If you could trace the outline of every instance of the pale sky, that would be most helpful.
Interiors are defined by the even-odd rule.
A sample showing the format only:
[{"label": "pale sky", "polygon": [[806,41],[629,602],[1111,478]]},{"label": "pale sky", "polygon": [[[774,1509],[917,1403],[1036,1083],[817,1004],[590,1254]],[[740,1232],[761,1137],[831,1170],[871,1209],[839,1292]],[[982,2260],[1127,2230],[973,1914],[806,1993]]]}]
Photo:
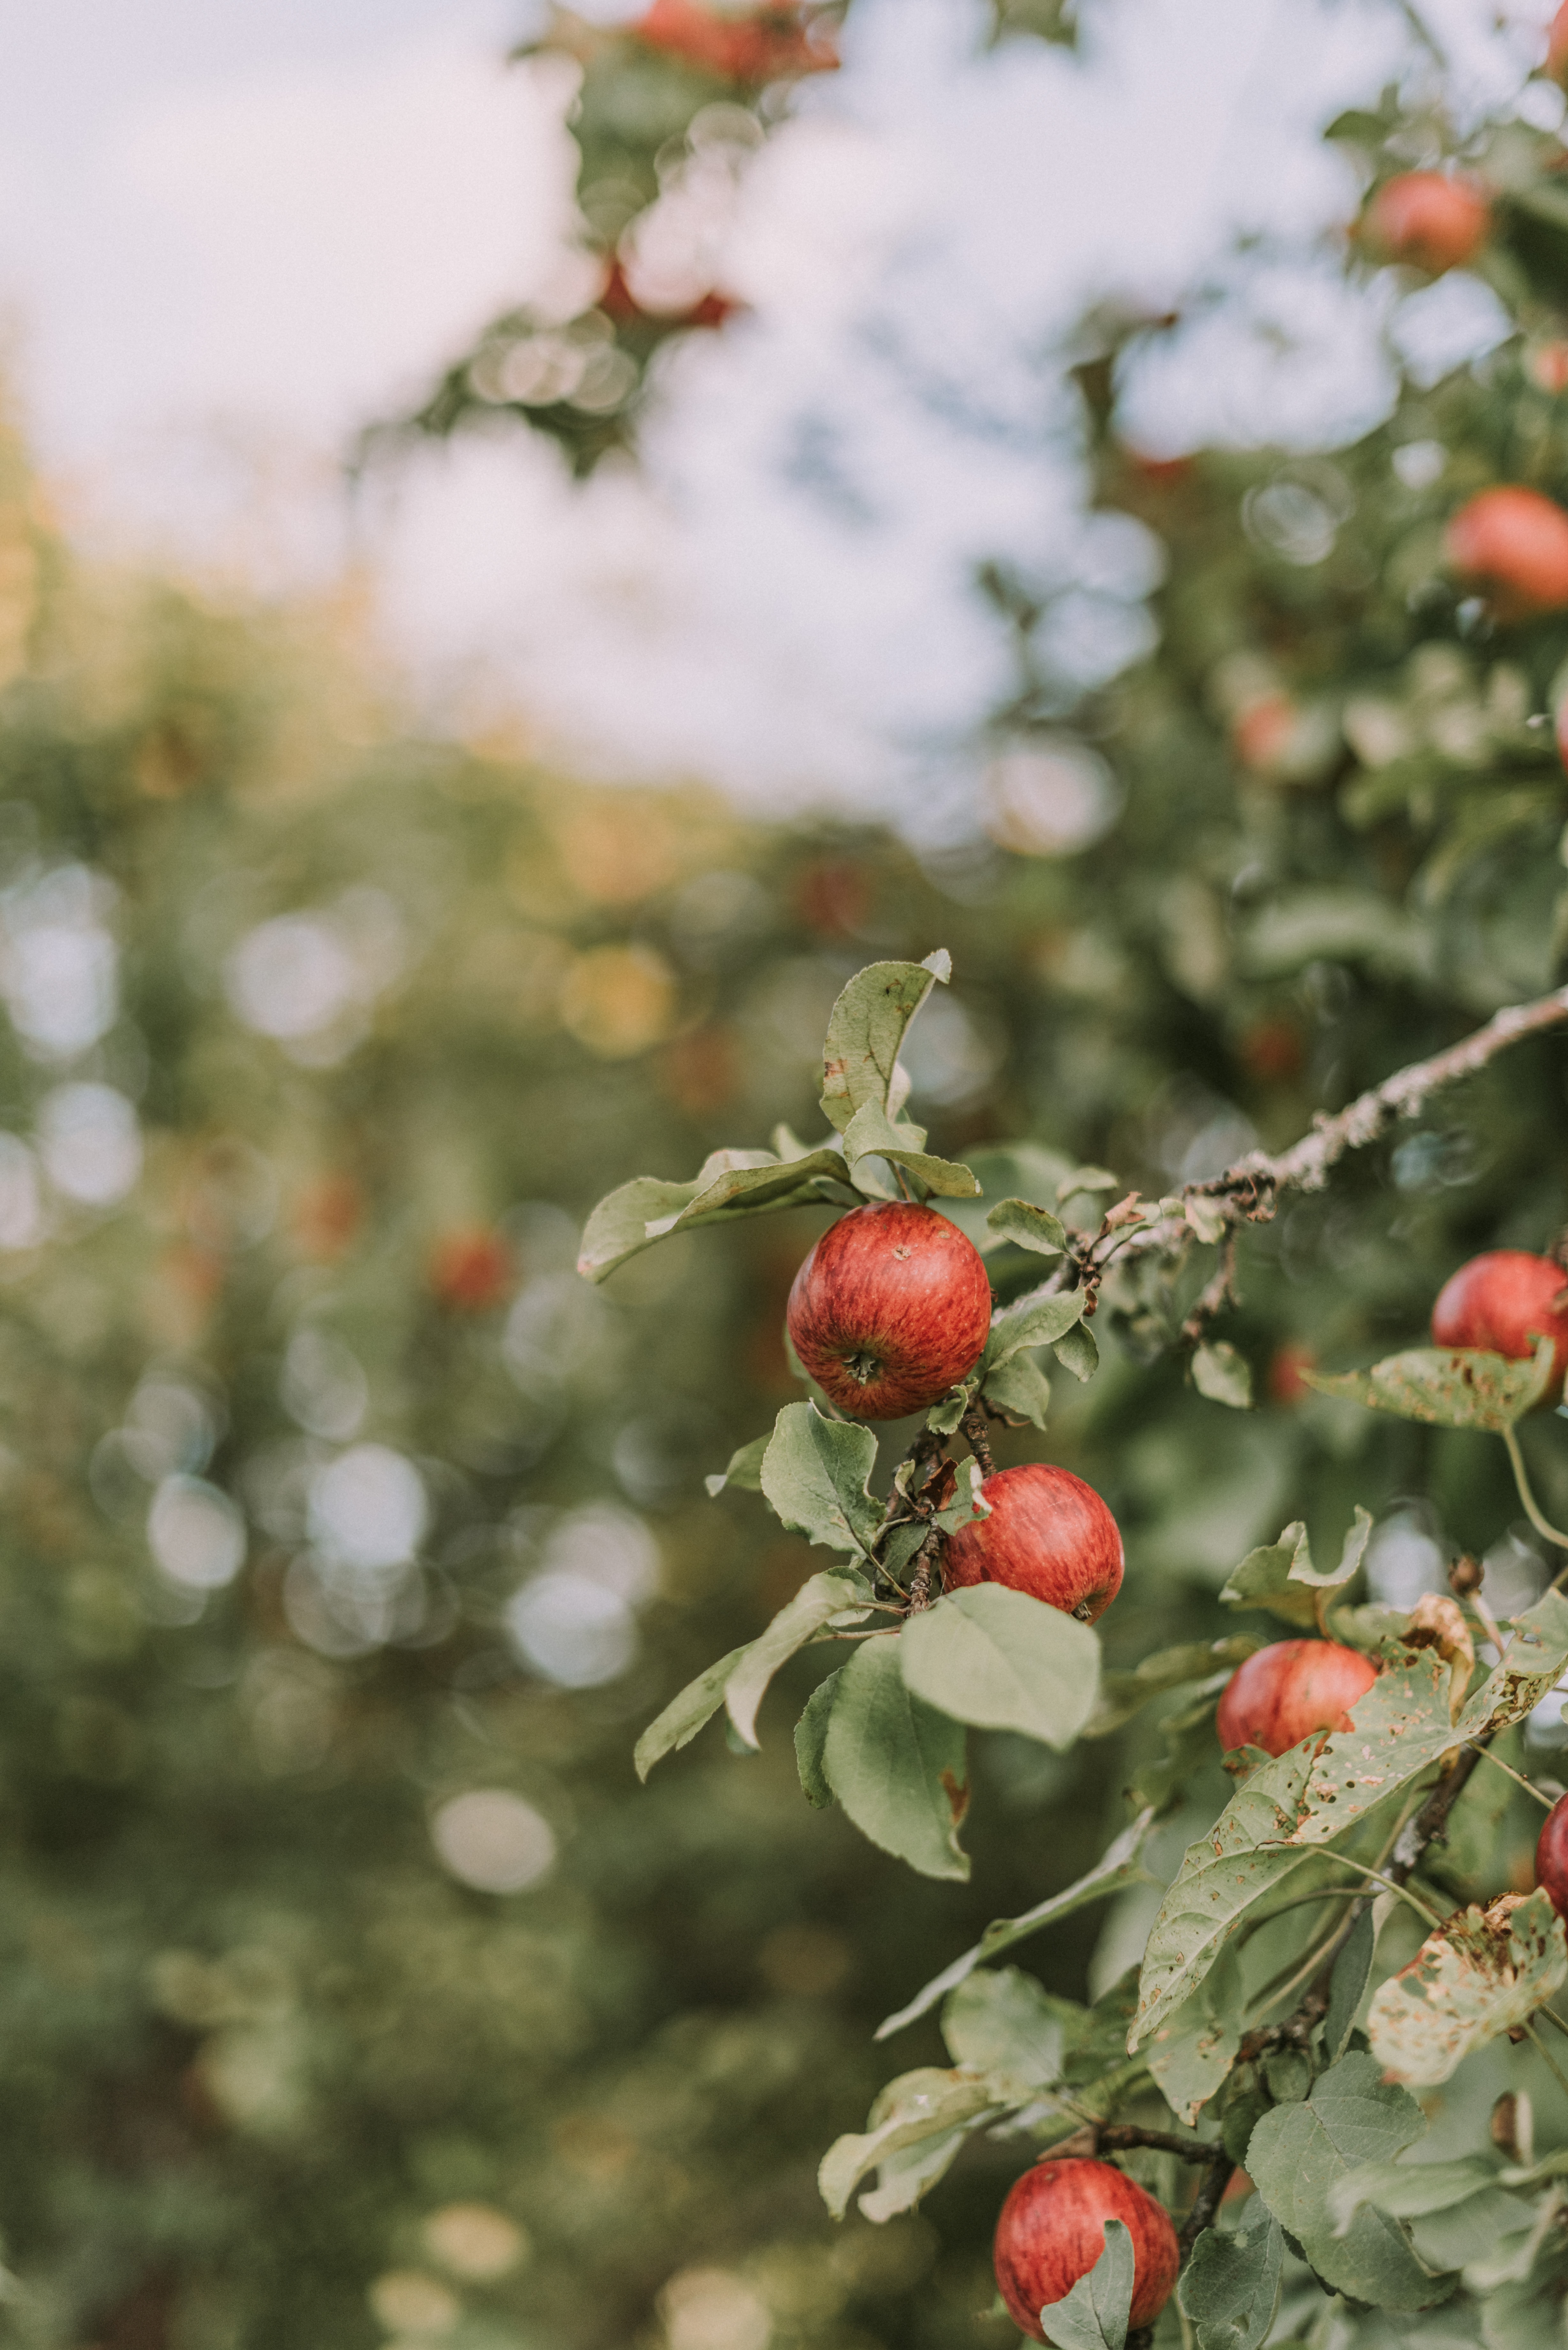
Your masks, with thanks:
[{"label": "pale sky", "polygon": [[[573,165],[560,73],[501,64],[525,16],[503,0],[5,0],[6,74],[0,78],[0,289],[36,444],[89,537],[244,557],[266,578],[321,576],[354,545],[379,567],[388,631],[437,708],[516,703],[543,738],[607,776],[704,775],[769,808],[824,800],[892,812],[929,836],[963,829],[973,792],[975,730],[1007,678],[1003,643],[970,585],[977,561],[1002,554],[1067,593],[1054,620],[1064,660],[1087,675],[1136,653],[1152,552],[1130,534],[1085,526],[1071,457],[1071,416],[1047,351],[1086,299],[1107,291],[1163,307],[1246,232],[1300,243],[1354,210],[1355,186],[1314,131],[1343,103],[1373,97],[1397,54],[1397,13],[1383,0],[1093,0],[1084,62],[1028,41],[979,48],[980,0],[856,0],[842,74],[817,81],[739,192],[724,270],[752,310],[682,351],[646,440],[646,464],[574,488],[549,447],[507,433],[421,454],[349,521],[334,467],[357,425],[405,401],[493,310],[529,297],[558,265]],[[1220,359],[1203,326],[1128,400],[1129,421],[1148,441],[1346,434],[1374,421],[1390,391],[1381,307],[1347,301],[1325,246],[1317,265],[1259,263],[1241,273]],[[1547,0],[1522,0],[1501,34],[1486,0],[1445,0],[1429,9],[1474,103],[1517,86]],[[1428,343],[1485,341],[1487,307],[1471,284],[1403,322]],[[1287,326],[1297,345],[1283,366],[1247,322]]]}]

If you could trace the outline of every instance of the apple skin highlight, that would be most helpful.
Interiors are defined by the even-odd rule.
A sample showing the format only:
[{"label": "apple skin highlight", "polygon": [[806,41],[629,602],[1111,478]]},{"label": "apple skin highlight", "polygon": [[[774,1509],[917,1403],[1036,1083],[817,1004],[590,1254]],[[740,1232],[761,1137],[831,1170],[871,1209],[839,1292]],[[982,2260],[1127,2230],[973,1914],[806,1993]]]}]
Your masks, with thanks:
[{"label": "apple skin highlight", "polygon": [[1215,1723],[1222,1752],[1251,1744],[1275,1757],[1316,1731],[1326,1733],[1350,1727],[1350,1711],[1379,1675],[1375,1662],[1358,1651],[1324,1639],[1278,1641],[1256,1652],[1238,1669],[1221,1695]]},{"label": "apple skin highlight", "polygon": [[1014,2323],[1034,2342],[1046,2340],[1039,2314],[1042,2307],[1061,2300],[1096,2263],[1104,2250],[1104,2222],[1115,2219],[1128,2226],[1135,2260],[1135,2285],[1128,2324],[1132,2331],[1152,2324],[1168,2299],[1177,2279],[1181,2256],[1176,2230],[1164,2207],[1113,2165],[1086,2158],[1042,2161],[1018,2178],[1001,2209],[992,2254],[998,2288]]},{"label": "apple skin highlight", "polygon": [[1085,1621],[1095,1622],[1115,1598],[1123,1580],[1125,1563],[1121,1535],[1111,1511],[1095,1490],[1066,1470],[1052,1464],[1033,1463],[995,1472],[981,1485],[981,1497],[992,1505],[991,1515],[972,1522],[947,1539],[943,1583],[949,1590],[990,1581],[1020,1590]]},{"label": "apple skin highlight", "polygon": [[824,1233],[797,1271],[785,1312],[789,1336],[803,1367],[838,1408],[861,1419],[891,1420],[925,1409],[967,1377],[978,1361],[989,1335],[992,1303],[989,1279],[981,1254],[956,1224],[928,1207],[900,1202],[852,1210]]}]

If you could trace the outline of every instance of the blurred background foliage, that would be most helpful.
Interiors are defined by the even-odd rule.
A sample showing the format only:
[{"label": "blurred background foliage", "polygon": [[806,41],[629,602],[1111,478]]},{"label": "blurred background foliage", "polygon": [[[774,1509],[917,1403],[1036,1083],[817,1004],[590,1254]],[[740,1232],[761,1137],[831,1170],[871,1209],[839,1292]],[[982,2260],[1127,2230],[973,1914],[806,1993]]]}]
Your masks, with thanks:
[{"label": "blurred background foliage", "polygon": [[[1552,134],[1517,126],[1497,242],[1523,327],[1477,368],[1404,386],[1390,421],[1352,452],[1149,460],[1117,435],[1116,386],[1136,348],[1182,323],[1101,322],[1081,369],[1085,456],[1116,561],[1075,591],[1074,628],[1153,613],[1158,649],[1086,700],[1053,659],[1056,591],[1011,574],[978,583],[1018,647],[1018,686],[985,747],[984,831],[922,861],[893,837],[841,824],[768,831],[702,791],[622,794],[549,772],[521,736],[460,743],[421,732],[379,667],[355,599],[276,605],[86,562],[66,542],[12,432],[0,484],[0,2207],[4,2337],[44,2350],[257,2350],[282,2343],[490,2350],[924,2350],[1012,2339],[990,2307],[989,2234],[1020,2146],[980,2145],[919,2217],[833,2228],[815,2196],[815,2161],[888,2073],[941,2056],[932,2024],[878,2050],[871,2028],[985,1926],[1082,1872],[1126,1818],[1125,1786],[1165,1745],[1158,1718],[1064,1759],[1002,1736],[978,1740],[971,1886],[923,1882],[801,1799],[786,1725],[818,1662],[798,1659],[746,1761],[711,1731],[639,1791],[630,1746],[674,1688],[763,1625],[809,1569],[751,1497],[701,1485],[793,1393],[779,1333],[787,1283],[820,1223],[798,1213],[667,1244],[593,1292],[571,1270],[591,1201],[633,1172],[688,1177],[711,1148],[815,1126],[826,1009],[861,962],[950,948],[957,976],[913,1032],[914,1109],[948,1155],[1026,1134],[1156,1194],[1303,1132],[1314,1114],[1562,975],[1563,779],[1546,713],[1568,634],[1556,619],[1501,630],[1443,570],[1441,522],[1469,491],[1504,477],[1568,495],[1555,244],[1520,196],[1563,159]],[[1220,1327],[1252,1365],[1259,1408],[1242,1416],[1198,1397],[1173,1342],[1197,1274],[1106,1288],[1101,1376],[998,1452],[1063,1460],[1106,1494],[1127,1533],[1128,1586],[1104,1628],[1111,1665],[1225,1628],[1214,1594],[1241,1552],[1298,1513],[1329,1549],[1360,1500],[1377,1512],[1370,1593],[1407,1607],[1461,1546],[1486,1553],[1496,1606],[1520,1606],[1547,1576],[1496,1447],[1312,1397],[1298,1376],[1417,1341],[1440,1280],[1481,1245],[1547,1246],[1568,1220],[1562,1046],[1528,1045],[1243,1242],[1240,1304]],[[588,66],[608,175],[647,198],[650,156],[734,80],[621,35]],[[1158,1893],[1140,1888],[1024,1953],[1055,1991],[1104,1988],[1137,1955]],[[1480,1790],[1449,1856],[1456,1893],[1527,1882],[1532,1816]],[[1405,104],[1344,127],[1376,175],[1459,142],[1438,114]],[[1225,1793],[1205,1724],[1155,1854],[1168,1869]],[[1527,1432],[1547,1511],[1568,1512],[1568,1467],[1554,1422]],[[674,74],[670,129],[601,127]],[[1553,1704],[1528,1730],[1539,1772],[1563,1734]],[[622,412],[576,406],[585,453]]]}]

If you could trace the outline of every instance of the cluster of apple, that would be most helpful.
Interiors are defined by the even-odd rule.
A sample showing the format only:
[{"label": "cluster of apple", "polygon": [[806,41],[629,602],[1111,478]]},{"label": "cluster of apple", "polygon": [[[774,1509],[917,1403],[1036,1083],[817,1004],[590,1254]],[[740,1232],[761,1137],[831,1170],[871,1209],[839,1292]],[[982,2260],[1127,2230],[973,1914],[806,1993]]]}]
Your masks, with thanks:
[{"label": "cluster of apple", "polygon": [[[985,1346],[993,1301],[981,1253],[950,1220],[927,1206],[892,1202],[852,1210],[824,1233],[800,1268],[790,1294],[786,1325],[801,1365],[838,1409],[857,1419],[891,1419],[929,1409],[972,1373]],[[1176,2230],[1165,2209],[1110,2162],[1077,2158],[1041,2160],[1015,2183],[1001,2212],[994,2247],[998,2289],[1015,2321],[1032,2339],[1045,2340],[1039,2312],[1064,2296],[1100,2260],[1106,2220],[1127,2226],[1136,2262],[1131,2327],[1151,2324],[1174,2289],[1181,2256]],[[1034,1463],[990,1474],[979,1488],[991,1513],[944,1539],[943,1587],[996,1581],[1091,1622],[1116,1598],[1125,1570],[1120,1530],[1106,1503],[1082,1481],[1053,1464]],[[1306,1738],[1350,1727],[1350,1711],[1377,1678],[1379,1667],[1365,1654],[1326,1638],[1294,1638],[1268,1645],[1242,1663],[1223,1691],[1215,1725],[1224,1752],[1251,1746],[1276,1757]],[[1568,1271],[1554,1259],[1513,1249],[1478,1255],[1451,1276],[1435,1302],[1430,1330],[1438,1346],[1527,1360],[1542,1336],[1555,1340],[1553,1394],[1568,1371]],[[1537,1877],[1560,1912],[1568,1916],[1568,1796],[1549,1815],[1537,1849]]]},{"label": "cluster of apple", "polygon": [[[792,1287],[785,1318],[790,1338],[803,1367],[838,1409],[857,1418],[888,1421],[926,1410],[969,1378],[980,1361],[990,1332],[992,1304],[989,1277],[978,1249],[953,1222],[928,1206],[899,1202],[854,1209],[827,1230],[805,1260]],[[1125,1568],[1120,1530],[1102,1498],[1071,1472],[1051,1464],[1034,1463],[992,1473],[979,1490],[991,1513],[945,1540],[943,1586],[951,1589],[989,1580],[1015,1588],[1089,1623],[1096,1620],[1117,1595]]]}]

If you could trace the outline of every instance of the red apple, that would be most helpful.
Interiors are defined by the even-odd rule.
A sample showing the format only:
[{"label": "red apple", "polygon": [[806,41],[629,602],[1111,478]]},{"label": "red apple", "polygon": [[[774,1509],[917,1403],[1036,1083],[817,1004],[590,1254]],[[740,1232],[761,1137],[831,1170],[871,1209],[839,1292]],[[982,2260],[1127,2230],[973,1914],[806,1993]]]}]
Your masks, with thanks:
[{"label": "red apple", "polygon": [[988,1581],[1023,1591],[1085,1622],[1095,1622],[1116,1597],[1124,1575],[1124,1552],[1117,1523],[1101,1497],[1079,1478],[1057,1465],[1034,1463],[999,1471],[983,1481],[981,1496],[992,1504],[991,1516],[972,1522],[947,1539],[943,1582],[949,1590]]},{"label": "red apple", "polygon": [[1131,2331],[1149,2325],[1164,2307],[1176,2282],[1181,2255],[1177,2232],[1164,2207],[1110,2163],[1086,2158],[1045,2159],[1022,2175],[1002,2208],[993,2243],[997,2286],[1014,2322],[1033,2341],[1045,2341],[1040,2310],[1063,2299],[1096,2265],[1105,2249],[1104,2222],[1121,2220],[1130,2231],[1135,2262],[1135,2283],[1128,2322]]},{"label": "red apple", "polygon": [[428,1272],[429,1287],[439,1303],[451,1310],[473,1313],[486,1311],[498,1303],[509,1287],[514,1275],[512,1252],[500,1233],[483,1228],[452,1231],[440,1237],[431,1252]]},{"label": "red apple", "polygon": [[1568,1272],[1552,1259],[1516,1249],[1484,1253],[1461,1266],[1440,1289],[1431,1316],[1432,1339],[1440,1347],[1491,1352],[1519,1361],[1532,1356],[1537,1339],[1550,1335],[1556,1344],[1549,1396],[1558,1394],[1568,1368]]},{"label": "red apple", "polygon": [[701,5],[701,0],[652,0],[631,28],[647,45],[722,77],[756,83],[836,68],[839,61],[825,34],[803,17],[794,0],[775,0],[742,16]]},{"label": "red apple", "polygon": [[1553,397],[1561,396],[1568,388],[1568,340],[1554,338],[1536,344],[1528,350],[1525,359],[1525,370],[1532,383]]},{"label": "red apple", "polygon": [[1459,509],[1449,525],[1444,546],[1449,563],[1467,582],[1486,592],[1501,619],[1518,619],[1568,606],[1568,514],[1552,499],[1522,486],[1504,485],[1480,492]]},{"label": "red apple", "polygon": [[899,1202],[852,1210],[821,1237],[795,1275],[786,1307],[786,1327],[803,1367],[839,1408],[863,1419],[893,1419],[926,1409],[969,1375],[985,1347],[992,1308],[989,1279],[981,1254],[954,1223],[928,1207]]},{"label": "red apple", "polygon": [[1402,173],[1384,184],[1374,196],[1363,219],[1363,234],[1369,246],[1385,259],[1414,265],[1435,275],[1469,261],[1485,241],[1490,228],[1490,208],[1483,194],[1462,180],[1428,171]]},{"label": "red apple", "polygon": [[1261,1748],[1272,1757],[1282,1753],[1314,1731],[1327,1732],[1350,1727],[1349,1711],[1377,1677],[1378,1669],[1371,1659],[1355,1650],[1322,1639],[1297,1639],[1274,1643],[1255,1653],[1240,1667],[1225,1689],[1219,1706],[1216,1725],[1222,1751],[1229,1752],[1246,1744]]},{"label": "red apple", "polygon": [[1568,1794],[1557,1800],[1544,1822],[1536,1847],[1535,1870],[1537,1887],[1547,1891],[1552,1906],[1560,1915],[1568,1916]]}]

